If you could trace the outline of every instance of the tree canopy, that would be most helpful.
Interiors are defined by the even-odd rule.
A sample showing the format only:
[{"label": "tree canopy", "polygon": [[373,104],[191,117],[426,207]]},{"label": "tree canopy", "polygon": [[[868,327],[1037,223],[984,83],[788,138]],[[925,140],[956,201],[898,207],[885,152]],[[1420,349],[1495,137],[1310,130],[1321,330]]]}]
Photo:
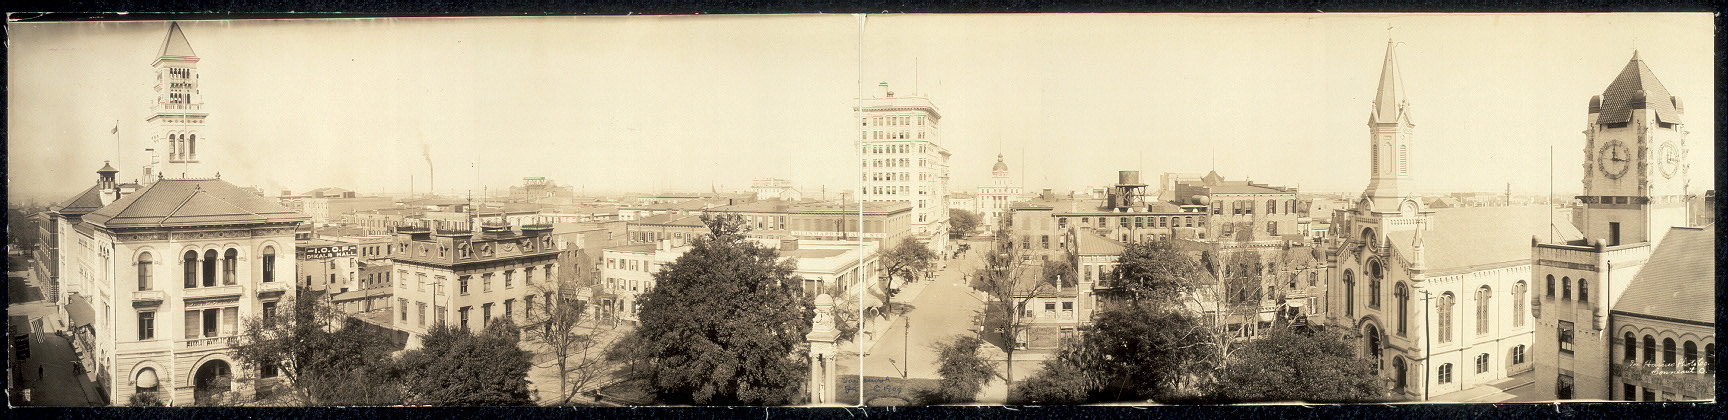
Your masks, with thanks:
[{"label": "tree canopy", "polygon": [[925,404],[939,404],[972,402],[985,385],[995,376],[994,366],[979,353],[985,341],[973,335],[960,335],[938,344],[938,373],[940,377],[937,389],[927,391],[923,396]]},{"label": "tree canopy", "polygon": [[962,209],[955,208],[951,208],[949,221],[950,229],[950,236],[957,239],[962,238],[966,235],[976,230],[982,222],[981,217],[976,213]]},{"label": "tree canopy", "polygon": [[663,402],[705,404],[781,405],[799,402],[809,366],[808,356],[800,350],[810,329],[814,306],[801,290],[802,280],[792,275],[792,264],[780,260],[778,252],[743,239],[742,219],[736,215],[703,216],[715,236],[696,239],[687,253],[655,275],[657,286],[640,299],[639,324],[630,343],[637,351],[612,354],[647,359],[641,367]]},{"label": "tree canopy", "polygon": [[1193,293],[1211,281],[1204,266],[1178,247],[1172,239],[1127,244],[1121,255],[1115,273],[1115,287],[1108,293],[1119,299],[1124,299],[1135,303],[1172,304]]},{"label": "tree canopy", "polygon": [[395,368],[391,354],[402,346],[391,339],[379,339],[376,329],[359,320],[343,317],[321,299],[298,299],[290,297],[278,302],[280,313],[247,319],[232,353],[243,367],[254,371],[272,367],[284,378],[288,391],[298,395],[293,398],[310,405],[363,405],[396,403],[400,401],[392,380]]},{"label": "tree canopy", "polygon": [[1375,375],[1370,361],[1356,355],[1351,338],[1342,330],[1281,328],[1262,333],[1257,339],[1247,343],[1228,367],[1213,391],[1219,399],[1233,402],[1298,401],[1321,403],[1378,401],[1385,398],[1384,386]]},{"label": "tree canopy", "polygon": [[485,329],[477,333],[440,323],[431,328],[422,340],[422,347],[405,352],[401,357],[400,364],[406,404],[442,405],[515,406],[533,404],[526,377],[531,364],[531,355],[519,347],[520,333],[517,327],[507,319],[498,319],[490,322]]}]

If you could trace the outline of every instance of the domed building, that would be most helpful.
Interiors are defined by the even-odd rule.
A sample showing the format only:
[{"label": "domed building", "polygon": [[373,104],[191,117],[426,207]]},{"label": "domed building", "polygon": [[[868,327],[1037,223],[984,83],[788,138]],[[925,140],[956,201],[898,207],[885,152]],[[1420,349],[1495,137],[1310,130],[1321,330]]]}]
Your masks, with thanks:
[{"label": "domed building", "polygon": [[1014,182],[1010,175],[1010,170],[1003,157],[1000,153],[997,160],[992,167],[991,185],[979,187],[976,199],[976,204],[981,217],[981,224],[983,229],[988,232],[993,232],[1000,227],[1013,202],[1020,200],[1022,193],[1022,186]]}]

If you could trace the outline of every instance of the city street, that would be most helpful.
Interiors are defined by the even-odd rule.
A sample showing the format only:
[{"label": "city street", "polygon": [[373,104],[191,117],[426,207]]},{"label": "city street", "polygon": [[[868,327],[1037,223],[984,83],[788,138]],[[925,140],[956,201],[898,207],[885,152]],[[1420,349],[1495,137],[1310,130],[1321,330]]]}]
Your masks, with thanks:
[{"label": "city street", "polygon": [[12,378],[22,377],[21,385],[32,393],[30,406],[90,406],[96,397],[88,392],[93,386],[85,375],[74,374],[72,366],[76,357],[69,340],[51,332],[60,326],[55,305],[43,298],[43,289],[35,280],[29,271],[10,271],[8,275],[8,288],[12,295],[25,297],[8,304],[9,319],[14,322],[15,331],[29,334],[31,357],[13,368],[20,370]]},{"label": "city street", "polygon": [[[927,279],[923,291],[909,304],[914,308],[903,317],[892,320],[889,328],[879,337],[864,357],[864,375],[869,376],[902,376],[918,378],[938,378],[936,345],[957,335],[974,334],[974,314],[983,308],[983,303],[962,280],[962,274],[969,275],[979,268],[980,258],[975,250],[959,260],[947,260],[948,267],[940,272],[932,279]],[[988,248],[978,244],[975,249]],[[908,331],[906,318],[911,321]]]}]

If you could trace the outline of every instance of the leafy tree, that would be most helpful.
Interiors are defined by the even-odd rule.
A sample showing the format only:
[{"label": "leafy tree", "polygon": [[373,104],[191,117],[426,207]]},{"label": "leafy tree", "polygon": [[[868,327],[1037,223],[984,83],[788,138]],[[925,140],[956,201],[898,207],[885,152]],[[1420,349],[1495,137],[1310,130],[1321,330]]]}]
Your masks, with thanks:
[{"label": "leafy tree", "polygon": [[1011,388],[1008,404],[1083,404],[1098,399],[1104,371],[1104,362],[1099,353],[1089,340],[1083,339],[1065,342],[1054,358],[1044,360],[1042,370]]},{"label": "leafy tree", "polygon": [[406,403],[445,406],[468,405],[497,406],[517,406],[534,404],[528,389],[527,373],[531,365],[531,354],[519,347],[520,331],[509,319],[498,319],[490,322],[485,329],[477,333],[440,323],[431,328],[422,339],[422,347],[404,353],[400,360]]},{"label": "leafy tree", "polygon": [[132,395],[129,399],[128,406],[135,407],[162,407],[167,405],[160,397],[157,392],[139,392]]},{"label": "leafy tree", "polygon": [[1114,287],[1103,292],[1113,299],[1135,305],[1149,304],[1160,305],[1176,304],[1205,286],[1209,281],[1201,264],[1193,259],[1170,238],[1161,240],[1128,244],[1120,256],[1116,267]]},{"label": "leafy tree", "polygon": [[936,389],[927,391],[921,396],[926,404],[939,404],[972,402],[985,384],[995,376],[994,366],[979,353],[985,342],[976,336],[966,335],[952,337],[949,341],[938,344],[938,373],[941,378]]},{"label": "leafy tree", "polygon": [[777,250],[760,246],[743,238],[742,218],[736,215],[703,216],[714,236],[695,240],[687,253],[655,275],[657,287],[642,297],[635,339],[628,344],[639,349],[614,355],[645,359],[641,367],[661,399],[675,403],[711,404],[778,405],[798,403],[809,365],[808,356],[800,350],[811,327],[812,301],[801,292],[802,280],[792,274],[792,263],[780,259]]},{"label": "leafy tree", "polygon": [[[890,318],[893,312],[893,298],[906,284],[915,280],[923,273],[929,270],[938,256],[926,246],[907,236],[895,247],[880,251],[878,263],[884,278],[883,292],[884,310],[882,314],[885,319]],[[902,280],[897,287],[893,284],[894,277],[898,277]]]},{"label": "leafy tree", "polygon": [[1244,345],[1216,385],[1213,391],[1219,399],[1234,402],[1267,401],[1298,401],[1324,403],[1381,401],[1386,398],[1383,386],[1375,375],[1370,360],[1356,356],[1352,339],[1341,330],[1282,328],[1263,333],[1256,339]]},{"label": "leafy tree", "polygon": [[959,239],[965,237],[965,235],[974,231],[982,224],[982,219],[978,214],[967,210],[954,208],[950,210],[950,216],[949,220],[950,228],[950,236],[955,239]]},{"label": "leafy tree", "polygon": [[285,312],[267,318],[255,317],[247,319],[234,347],[234,354],[244,369],[256,371],[266,366],[274,366],[294,399],[309,405],[345,405],[391,403],[399,402],[389,384],[392,361],[390,354],[399,348],[390,340],[381,340],[369,330],[364,322],[344,317],[322,300],[288,298],[279,302],[279,308],[288,308]]}]

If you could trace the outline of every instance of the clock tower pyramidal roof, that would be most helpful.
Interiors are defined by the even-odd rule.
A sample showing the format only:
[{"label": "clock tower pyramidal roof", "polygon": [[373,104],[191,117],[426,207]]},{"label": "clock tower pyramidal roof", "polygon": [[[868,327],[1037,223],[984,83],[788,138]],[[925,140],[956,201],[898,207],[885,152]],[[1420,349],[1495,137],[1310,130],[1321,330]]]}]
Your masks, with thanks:
[{"label": "clock tower pyramidal roof", "polygon": [[172,22],[167,35],[160,50],[159,58],[195,58],[196,55],[182,31],[176,22]]},{"label": "clock tower pyramidal roof", "polygon": [[1672,97],[1635,50],[1630,60],[1623,69],[1609,85],[1599,99],[1593,98],[1590,112],[1600,112],[1598,124],[1621,123],[1631,121],[1632,110],[1647,109],[1654,111],[1657,121],[1665,123],[1680,123],[1683,105],[1677,97]]}]

